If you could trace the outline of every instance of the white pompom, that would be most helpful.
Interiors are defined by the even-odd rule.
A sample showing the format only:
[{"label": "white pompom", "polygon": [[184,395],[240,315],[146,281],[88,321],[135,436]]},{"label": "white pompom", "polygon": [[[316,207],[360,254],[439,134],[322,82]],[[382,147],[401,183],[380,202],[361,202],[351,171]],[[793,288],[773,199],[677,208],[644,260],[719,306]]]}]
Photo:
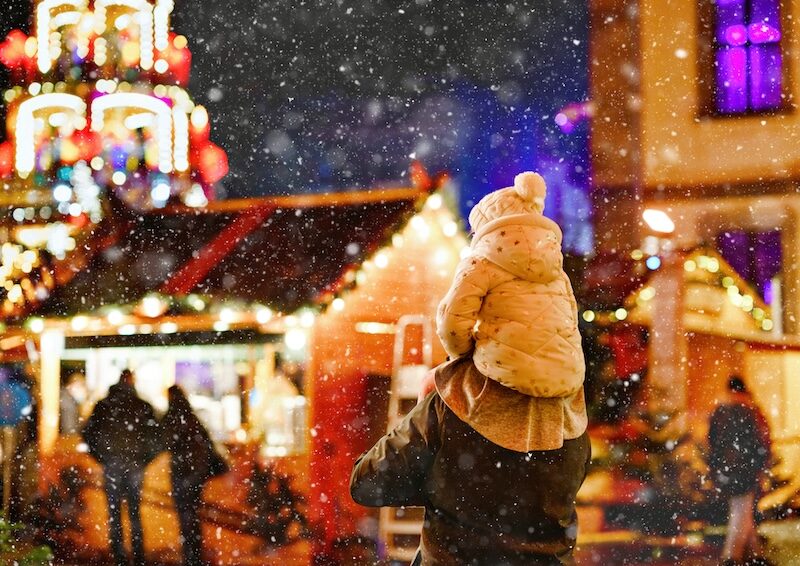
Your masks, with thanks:
[{"label": "white pompom", "polygon": [[525,172],[515,176],[514,187],[516,193],[524,199],[528,201],[535,202],[538,198],[542,203],[546,194],[546,185],[542,176],[534,172]]}]

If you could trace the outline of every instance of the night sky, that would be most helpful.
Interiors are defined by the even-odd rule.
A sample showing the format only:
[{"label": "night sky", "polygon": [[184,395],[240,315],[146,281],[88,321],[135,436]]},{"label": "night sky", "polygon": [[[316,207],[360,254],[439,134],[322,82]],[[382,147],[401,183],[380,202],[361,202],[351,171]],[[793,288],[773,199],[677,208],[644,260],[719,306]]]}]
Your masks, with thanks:
[{"label": "night sky", "polygon": [[[538,0],[499,2],[468,0],[363,1],[237,0],[177,1],[173,20],[174,30],[187,36],[194,56],[190,91],[195,101],[207,105],[213,121],[212,139],[229,152],[231,172],[223,184],[226,196],[238,196],[356,188],[401,182],[412,158],[418,158],[432,170],[448,169],[475,193],[485,192],[523,168],[537,167],[537,162],[564,153],[584,163],[586,128],[568,138],[553,125],[553,115],[565,104],[587,98],[587,8],[583,0]],[[4,0],[0,30],[3,36],[15,26],[27,29],[31,7],[29,0]],[[578,182],[585,182],[587,167],[578,165]]]}]

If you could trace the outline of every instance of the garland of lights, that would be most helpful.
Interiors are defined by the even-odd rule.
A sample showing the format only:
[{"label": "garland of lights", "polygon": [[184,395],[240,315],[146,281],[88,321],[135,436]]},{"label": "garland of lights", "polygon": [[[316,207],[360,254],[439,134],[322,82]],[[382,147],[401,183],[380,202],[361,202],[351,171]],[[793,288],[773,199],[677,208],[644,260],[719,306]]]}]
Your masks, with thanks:
[{"label": "garland of lights", "polygon": [[[114,326],[121,335],[158,332],[168,334],[181,331],[175,322],[163,322],[155,326],[148,321],[171,315],[194,314],[212,311],[217,319],[213,326],[214,330],[220,332],[227,330],[241,319],[242,313],[254,313],[256,323],[263,326],[280,317],[288,329],[287,340],[296,339],[288,335],[293,332],[304,332],[313,325],[316,316],[330,308],[334,312],[345,311],[347,296],[359,286],[365,284],[372,269],[384,269],[389,266],[392,250],[398,250],[403,247],[407,238],[416,237],[426,241],[435,235],[440,234],[458,246],[461,256],[469,251],[469,246],[454,215],[445,209],[441,194],[435,193],[420,202],[401,229],[392,233],[359,267],[347,270],[341,278],[330,287],[331,291],[323,292],[316,303],[307,305],[292,315],[284,315],[260,304],[247,304],[230,300],[219,303],[211,297],[195,294],[177,297],[150,292],[135,305],[114,306],[104,309],[99,315],[78,314],[68,319],[71,331],[82,332],[107,324]],[[39,334],[45,330],[45,319],[30,316],[24,323],[28,331]],[[447,248],[441,248],[433,254],[432,259],[436,265],[444,265],[450,257]]]},{"label": "garland of lights", "polygon": [[[726,290],[729,301],[735,306],[751,316],[758,327],[764,331],[771,331],[774,327],[769,310],[756,306],[754,297],[749,294],[742,294],[733,277],[721,274],[721,266],[718,258],[699,250],[684,262],[684,269],[688,274],[699,270],[716,277],[715,283]],[[628,309],[621,307],[610,311],[600,312],[589,309],[583,311],[582,317],[585,322],[604,324],[626,321],[628,314]],[[652,286],[646,285],[636,293],[636,304],[640,305],[648,302],[655,297],[656,291]],[[642,260],[644,254],[639,250],[635,250],[632,254],[633,259]],[[655,267],[648,266],[652,271],[660,266],[660,260]],[[651,256],[648,260],[653,258],[658,256]]]},{"label": "garland of lights", "polygon": [[[333,284],[330,290],[321,297],[321,307],[323,311],[330,307],[335,311],[340,312],[344,310],[346,305],[346,295],[365,283],[372,268],[385,269],[389,264],[389,255],[392,250],[402,249],[406,239],[413,236],[425,240],[429,239],[435,229],[450,241],[456,238],[461,231],[461,227],[452,214],[446,211],[448,207],[443,207],[444,199],[440,193],[433,193],[421,203],[402,228],[388,236],[366,260],[361,263],[360,267],[347,270],[339,281]],[[434,263],[440,264],[446,261],[446,250],[438,250],[433,256]],[[469,251],[469,243],[462,237],[463,242],[459,242],[462,256]],[[424,215],[424,210],[436,215],[435,222],[429,222]]]}]

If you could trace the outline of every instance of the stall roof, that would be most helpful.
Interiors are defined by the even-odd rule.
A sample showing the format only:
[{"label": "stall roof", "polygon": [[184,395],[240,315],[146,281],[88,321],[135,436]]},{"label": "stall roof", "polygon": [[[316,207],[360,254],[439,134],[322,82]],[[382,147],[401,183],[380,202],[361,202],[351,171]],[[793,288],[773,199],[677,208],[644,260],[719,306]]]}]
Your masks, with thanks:
[{"label": "stall roof", "polygon": [[68,267],[57,275],[58,285],[33,313],[39,316],[64,316],[93,311],[109,306],[135,303],[150,292],[180,297],[194,292],[221,300],[230,299],[259,302],[281,312],[290,313],[302,306],[316,302],[327,291],[337,289],[348,269],[359,265],[416,212],[429,194],[441,185],[439,180],[409,188],[235,200],[214,202],[202,209],[175,207],[145,213],[117,210],[99,225],[83,249],[90,250],[82,265]]},{"label": "stall roof", "polygon": [[[685,330],[705,334],[745,340],[765,341],[776,338],[769,331],[773,326],[771,309],[763,300],[755,289],[737,273],[716,250],[701,247],[686,255],[683,272],[684,299],[683,304],[683,322]],[[625,300],[628,311],[626,322],[648,326],[652,323],[654,313],[654,301],[658,301],[657,293],[648,280]]]}]

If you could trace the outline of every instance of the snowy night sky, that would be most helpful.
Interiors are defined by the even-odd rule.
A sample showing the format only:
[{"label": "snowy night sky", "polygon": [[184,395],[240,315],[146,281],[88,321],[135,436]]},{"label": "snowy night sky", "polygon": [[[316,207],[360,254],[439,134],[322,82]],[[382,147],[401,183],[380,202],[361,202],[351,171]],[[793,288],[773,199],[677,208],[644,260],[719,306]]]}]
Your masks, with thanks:
[{"label": "snowy night sky", "polygon": [[[178,1],[173,16],[173,30],[187,36],[194,57],[190,92],[196,102],[207,105],[213,122],[212,139],[229,152],[231,172],[224,182],[227,197],[371,187],[402,182],[412,157],[420,159],[432,172],[444,169],[452,173],[461,188],[464,208],[490,190],[510,182],[516,172],[568,160],[565,179],[578,186],[587,186],[586,125],[567,136],[559,131],[552,118],[565,104],[586,99],[588,16],[584,0],[539,0],[496,2],[468,0],[361,1],[241,0]],[[2,36],[16,26],[28,30],[29,0],[5,0],[2,9]]]}]

